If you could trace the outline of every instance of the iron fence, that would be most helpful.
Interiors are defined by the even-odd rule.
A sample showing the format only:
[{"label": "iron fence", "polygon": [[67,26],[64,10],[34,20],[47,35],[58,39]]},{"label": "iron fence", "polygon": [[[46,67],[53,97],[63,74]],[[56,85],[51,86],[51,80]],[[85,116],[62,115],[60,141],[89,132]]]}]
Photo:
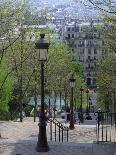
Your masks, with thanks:
[{"label": "iron fence", "polygon": [[116,142],[116,113],[108,112],[98,112],[97,125],[97,129],[96,131],[97,135],[97,142]]}]

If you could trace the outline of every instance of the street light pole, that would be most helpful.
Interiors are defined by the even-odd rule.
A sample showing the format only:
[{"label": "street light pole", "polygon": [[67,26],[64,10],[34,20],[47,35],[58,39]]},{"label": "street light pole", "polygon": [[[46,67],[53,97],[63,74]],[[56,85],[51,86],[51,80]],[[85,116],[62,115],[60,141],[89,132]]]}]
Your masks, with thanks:
[{"label": "street light pole", "polygon": [[40,34],[40,38],[41,37],[35,44],[37,50],[39,55],[38,56],[39,60],[41,64],[41,108],[39,120],[39,129],[38,140],[36,148],[37,152],[45,152],[49,151],[49,147],[47,142],[46,129],[45,117],[44,106],[44,63],[47,59],[47,55],[49,46],[49,44],[45,38],[44,39],[45,34]]},{"label": "street light pole", "polygon": [[50,98],[51,96],[49,91],[49,115],[51,115],[51,102]]},{"label": "street light pole", "polygon": [[82,93],[84,89],[82,87],[82,85],[80,89],[81,95],[81,102],[80,109],[81,115],[83,111],[82,110],[83,106],[82,108]]},{"label": "street light pole", "polygon": [[88,92],[89,94],[89,89],[86,90],[87,98],[87,106],[86,111],[87,109],[87,116],[89,113],[89,99]]},{"label": "street light pole", "polygon": [[35,84],[34,96],[34,100],[35,104],[34,109],[34,122],[36,122],[36,118],[37,106],[37,95],[36,90],[36,86]]},{"label": "street light pole", "polygon": [[69,80],[70,81],[71,91],[71,105],[69,106],[71,106],[70,119],[70,127],[69,125],[70,130],[73,130],[74,128],[74,115],[73,106],[74,108],[73,101],[73,89],[75,85],[75,78],[72,76],[74,75],[72,75]]}]

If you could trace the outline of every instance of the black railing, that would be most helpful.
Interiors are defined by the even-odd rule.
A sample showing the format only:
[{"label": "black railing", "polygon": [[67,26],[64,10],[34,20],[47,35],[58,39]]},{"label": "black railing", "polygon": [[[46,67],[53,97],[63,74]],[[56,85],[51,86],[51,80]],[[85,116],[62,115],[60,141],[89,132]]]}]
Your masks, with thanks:
[{"label": "black railing", "polygon": [[97,142],[116,142],[116,113],[106,112],[98,112],[97,115],[98,115],[97,124]]},{"label": "black railing", "polygon": [[50,129],[50,140],[53,141],[57,141],[62,142],[67,141],[68,143],[68,134],[69,128],[65,126],[60,122],[55,119],[56,118],[50,119],[49,117]]}]

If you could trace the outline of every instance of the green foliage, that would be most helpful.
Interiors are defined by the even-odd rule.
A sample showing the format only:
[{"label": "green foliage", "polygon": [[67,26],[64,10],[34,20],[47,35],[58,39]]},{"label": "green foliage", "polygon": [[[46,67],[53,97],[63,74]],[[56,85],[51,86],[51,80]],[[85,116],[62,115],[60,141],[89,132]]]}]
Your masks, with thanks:
[{"label": "green foliage", "polygon": [[0,108],[0,120],[10,120],[10,113],[7,111],[1,110]]},{"label": "green foliage", "polygon": [[103,19],[104,25],[104,29],[102,31],[102,36],[104,37],[102,37],[104,41],[105,45],[104,43],[104,49],[109,52],[112,53],[116,53],[116,16],[115,15],[113,16],[107,16]]},{"label": "green foliage", "polygon": [[6,65],[4,64],[3,63],[0,67],[0,74],[1,72],[0,77],[0,84],[1,88],[0,95],[0,109],[4,111],[8,111],[8,104],[10,100],[12,97],[13,83],[11,76],[10,78],[9,76],[5,82],[4,83],[5,76],[6,78],[7,72],[8,70]]},{"label": "green foliage", "polygon": [[113,98],[112,99],[112,95],[116,87],[116,83],[113,78],[115,78],[116,80],[116,54],[115,56],[116,50],[116,16],[105,16],[104,20],[103,18],[104,28],[101,32],[102,32],[102,38],[104,42],[102,55],[102,59],[100,60],[98,65],[99,65],[98,69],[97,82],[99,87],[98,92],[98,104],[100,104],[104,109],[108,110],[114,103],[115,102]]},{"label": "green foliage", "polygon": [[[75,74],[76,80],[75,97],[78,98],[79,96],[79,90],[82,83],[84,84],[82,77],[82,72],[83,70],[81,64],[78,62],[74,61],[74,54],[70,48],[64,43],[56,43],[53,41],[56,35],[51,32],[49,28],[43,29],[33,28],[28,26],[24,29],[23,24],[25,21],[29,22],[30,18],[33,18],[33,21],[37,22],[37,17],[31,16],[29,10],[28,12],[27,4],[19,2],[15,7],[11,7],[14,5],[14,0],[13,2],[9,1],[10,5],[6,4],[7,5],[3,4],[2,11],[0,11],[0,15],[3,22],[0,31],[1,35],[5,33],[6,37],[1,45],[2,50],[0,66],[0,84],[3,85],[1,90],[0,99],[1,109],[8,110],[10,105],[10,113],[16,112],[14,110],[18,108],[20,103],[25,103],[25,99],[29,96],[34,96],[35,91],[39,96],[40,92],[40,65],[38,62],[37,53],[34,48],[35,44],[31,39],[34,33],[36,39],[38,39],[40,33],[45,33],[47,38],[51,42],[49,50],[49,56],[48,60],[45,64],[45,88],[46,92],[50,92],[54,91],[58,95],[60,91],[64,95],[66,91],[68,100],[70,100],[70,93],[69,78],[71,74]],[[42,14],[47,14],[47,10],[43,10]],[[18,31],[16,33],[15,31],[18,27]],[[8,105],[9,102],[9,107]]]},{"label": "green foliage", "polygon": [[74,68],[74,72],[78,74],[80,78],[81,77],[82,79],[83,73],[83,66],[77,61],[73,61],[71,62],[72,66],[73,70]]}]

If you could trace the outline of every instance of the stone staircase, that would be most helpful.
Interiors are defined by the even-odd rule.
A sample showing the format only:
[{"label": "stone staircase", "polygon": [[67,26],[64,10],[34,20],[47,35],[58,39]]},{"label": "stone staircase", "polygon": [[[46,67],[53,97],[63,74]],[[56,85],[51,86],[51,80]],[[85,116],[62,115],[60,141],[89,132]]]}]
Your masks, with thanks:
[{"label": "stone staircase", "polygon": [[24,140],[20,140],[15,142],[16,141],[10,141],[8,140],[1,143],[0,141],[0,155],[116,155],[116,143],[103,143],[99,144],[95,143],[76,143],[72,142],[64,143],[66,142],[61,143],[57,142],[50,142],[49,140],[48,144],[50,149],[49,152],[44,153],[38,152],[40,153],[36,152],[35,146],[36,148],[37,141],[33,140],[25,139]]},{"label": "stone staircase", "polygon": [[[69,142],[62,141],[60,142],[50,141],[49,133],[48,136],[48,144],[50,148],[50,151],[45,153],[36,152],[36,150],[35,148],[37,143],[38,129],[37,123],[32,123],[30,118],[26,119],[24,123],[12,122],[6,122],[4,125],[5,129],[8,125],[10,130],[12,128],[13,135],[15,133],[15,129],[18,133],[19,132],[18,128],[19,129],[21,130],[26,127],[26,128],[27,129],[22,132],[26,131],[26,134],[28,131],[30,135],[31,134],[30,131],[33,130],[33,134],[32,138],[31,136],[27,138],[23,137],[19,139],[18,137],[15,139],[12,137],[8,139],[0,139],[0,155],[116,155],[116,143],[108,143],[99,142],[99,144],[95,143],[93,138],[96,138],[96,131],[95,133],[96,126],[94,125],[85,125],[89,123],[87,122],[86,121],[84,125],[75,124],[75,129],[73,130],[69,130]],[[47,134],[49,131],[49,124],[48,122],[47,129]],[[60,121],[64,124],[63,120],[58,120]],[[65,125],[67,126],[70,125],[66,123]],[[56,126],[53,126],[53,132],[55,127]],[[28,129],[26,126],[28,125]],[[31,130],[27,130],[31,128]],[[58,130],[57,133],[58,135]],[[5,125],[6,123],[6,127]],[[36,130],[35,128],[36,126]]]}]

